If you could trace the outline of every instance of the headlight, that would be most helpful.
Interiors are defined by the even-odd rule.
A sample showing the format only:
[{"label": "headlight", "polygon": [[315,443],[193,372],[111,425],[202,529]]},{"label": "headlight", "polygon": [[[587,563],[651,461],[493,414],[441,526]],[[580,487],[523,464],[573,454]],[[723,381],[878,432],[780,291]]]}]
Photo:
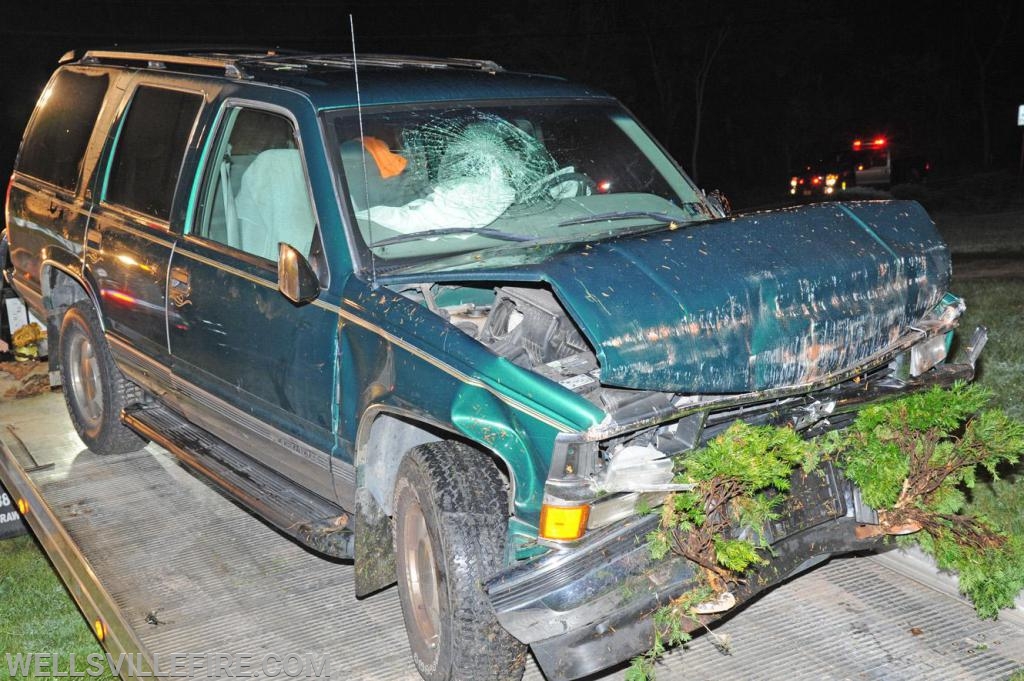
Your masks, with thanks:
[{"label": "headlight", "polygon": [[910,374],[915,377],[924,373],[946,358],[947,354],[946,334],[938,334],[912,347],[911,352]]}]

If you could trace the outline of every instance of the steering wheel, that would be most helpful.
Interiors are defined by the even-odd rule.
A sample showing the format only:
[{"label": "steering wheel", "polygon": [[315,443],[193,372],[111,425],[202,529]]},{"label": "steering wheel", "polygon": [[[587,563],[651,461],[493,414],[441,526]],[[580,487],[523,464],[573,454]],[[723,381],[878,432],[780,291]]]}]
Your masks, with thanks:
[{"label": "steering wheel", "polygon": [[568,167],[554,172],[540,179],[530,190],[525,198],[528,200],[540,197],[559,199],[591,195],[597,193],[597,184],[585,173],[578,172]]}]

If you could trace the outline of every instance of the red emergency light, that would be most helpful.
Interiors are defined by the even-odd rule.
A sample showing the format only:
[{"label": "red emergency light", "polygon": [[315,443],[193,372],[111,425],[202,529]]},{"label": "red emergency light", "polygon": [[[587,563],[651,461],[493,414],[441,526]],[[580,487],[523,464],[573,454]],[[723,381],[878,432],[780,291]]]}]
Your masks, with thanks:
[{"label": "red emergency light", "polygon": [[[867,146],[877,149],[885,147],[887,143],[886,137],[877,137],[872,140]],[[865,145],[863,141],[859,139],[853,141],[852,146],[854,151],[860,151]]]}]

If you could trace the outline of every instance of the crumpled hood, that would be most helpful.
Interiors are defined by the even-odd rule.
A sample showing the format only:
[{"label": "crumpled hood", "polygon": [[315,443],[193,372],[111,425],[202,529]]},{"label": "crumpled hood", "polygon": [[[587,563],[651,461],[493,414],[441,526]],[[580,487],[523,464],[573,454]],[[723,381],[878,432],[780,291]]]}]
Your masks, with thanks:
[{"label": "crumpled hood", "polygon": [[553,249],[538,248],[518,258],[500,257],[454,272],[450,270],[441,279],[547,281],[597,352],[602,383],[630,388],[691,393],[747,392],[805,383],[856,365],[889,345],[940,301],[949,286],[950,262],[947,248],[922,207],[915,202],[873,201],[823,204],[740,216],[712,223]]},{"label": "crumpled hood", "polygon": [[826,204],[785,211],[749,215],[710,225],[596,244],[583,259],[555,258],[545,270],[560,299],[598,351],[602,382],[623,387],[684,392],[743,392],[804,383],[852,366],[885,348],[940,301],[950,281],[949,253],[923,208],[913,202],[867,202],[858,204]]}]

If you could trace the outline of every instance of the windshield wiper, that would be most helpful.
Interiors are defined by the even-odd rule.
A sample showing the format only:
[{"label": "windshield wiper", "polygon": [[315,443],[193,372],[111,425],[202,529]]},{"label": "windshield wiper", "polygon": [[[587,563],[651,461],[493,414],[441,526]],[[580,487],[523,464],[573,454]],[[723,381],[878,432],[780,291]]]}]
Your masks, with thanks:
[{"label": "windshield wiper", "polygon": [[379,247],[419,240],[455,234],[474,234],[498,240],[521,242],[535,241],[536,237],[511,233],[489,228],[450,227],[433,229],[386,238],[369,244],[370,247]]},{"label": "windshield wiper", "polygon": [[567,220],[557,223],[560,227],[606,221],[637,218],[648,218],[666,224],[687,224],[695,221],[685,219],[662,212],[652,211],[633,210],[631,211],[616,211],[593,214]]}]

